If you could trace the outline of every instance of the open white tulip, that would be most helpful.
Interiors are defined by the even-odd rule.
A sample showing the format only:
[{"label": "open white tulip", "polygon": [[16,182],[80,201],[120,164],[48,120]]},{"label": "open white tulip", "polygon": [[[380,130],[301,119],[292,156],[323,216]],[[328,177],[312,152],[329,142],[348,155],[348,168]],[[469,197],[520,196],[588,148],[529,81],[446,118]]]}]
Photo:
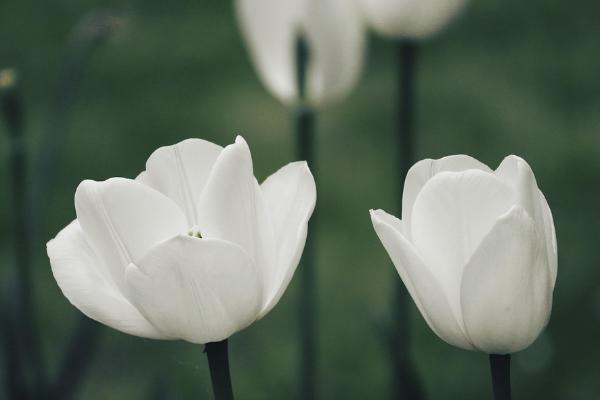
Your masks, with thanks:
[{"label": "open white tulip", "polygon": [[359,77],[362,69],[365,40],[365,30],[361,15],[353,0],[236,0],[235,5],[243,36],[249,49],[250,55],[261,79],[274,96],[286,103],[295,103],[298,99],[296,56],[296,44],[298,36],[302,34],[308,45],[310,55],[307,73],[306,99],[309,104],[318,106],[344,96],[355,84]]},{"label": "open white tulip", "polygon": [[136,179],[112,178],[102,182],[84,180],[78,187],[75,196],[76,219],[47,244],[47,248],[54,276],[62,291],[72,304],[89,317],[118,330],[137,336],[161,339],[182,339],[196,344],[223,340],[268,313],[280,299],[297,267],[306,239],[308,222],[316,201],[315,182],[305,162],[295,162],[283,167],[259,185],[254,177],[250,151],[243,138],[238,137],[234,144],[224,147],[199,139],[189,139],[172,146],[159,148],[148,159],[145,170]]},{"label": "open white tulip", "polygon": [[491,354],[505,354],[518,351],[530,345],[538,336],[547,323],[551,312],[552,297],[557,271],[557,248],[552,214],[529,166],[522,158],[508,156],[495,171],[471,157],[458,155],[435,160],[421,160],[410,169],[404,184],[402,221],[380,210],[371,211],[372,222],[377,233],[420,312],[432,330],[447,343],[466,349],[475,349]]},{"label": "open white tulip", "polygon": [[373,29],[384,36],[399,38],[418,39],[424,39],[436,33],[443,28],[461,12],[467,0],[361,0],[365,16]]}]

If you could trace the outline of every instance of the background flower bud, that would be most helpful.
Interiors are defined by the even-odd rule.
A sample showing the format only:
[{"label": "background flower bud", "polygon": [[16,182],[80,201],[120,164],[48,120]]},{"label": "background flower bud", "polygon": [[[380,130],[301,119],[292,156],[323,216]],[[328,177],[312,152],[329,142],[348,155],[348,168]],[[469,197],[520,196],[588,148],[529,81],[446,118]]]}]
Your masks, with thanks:
[{"label": "background flower bud", "polygon": [[385,36],[398,38],[423,39],[435,34],[443,28],[461,12],[467,0],[360,0],[366,17],[373,30]]},{"label": "background flower bud", "polygon": [[262,81],[275,97],[286,103],[298,102],[298,92],[295,50],[299,34],[307,42],[309,55],[306,95],[309,103],[316,107],[344,96],[356,83],[362,70],[365,42],[365,30],[361,14],[353,0],[294,0],[290,1],[270,0],[236,0],[236,9],[239,23],[252,60]]}]

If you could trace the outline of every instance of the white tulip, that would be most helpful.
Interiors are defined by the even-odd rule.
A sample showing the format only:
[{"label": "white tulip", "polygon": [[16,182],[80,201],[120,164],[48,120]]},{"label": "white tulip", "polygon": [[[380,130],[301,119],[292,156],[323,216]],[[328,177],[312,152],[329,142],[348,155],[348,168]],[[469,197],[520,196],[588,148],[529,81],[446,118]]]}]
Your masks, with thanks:
[{"label": "white tulip", "polygon": [[283,167],[259,185],[254,177],[250,151],[243,138],[238,137],[234,144],[224,147],[199,139],[189,139],[172,146],[159,148],[148,159],[145,170],[136,179],[112,178],[102,182],[84,180],[78,187],[75,196],[76,219],[47,244],[47,248],[54,276],[62,291],[72,304],[89,317],[113,328],[137,336],[161,339],[182,339],[196,344],[223,340],[268,313],[280,299],[297,267],[306,239],[308,222],[316,201],[315,182],[305,162],[295,162]]},{"label": "white tulip", "polygon": [[544,196],[538,188],[533,172],[524,160],[515,156],[508,156],[495,171],[471,157],[458,155],[435,160],[421,160],[410,169],[404,185],[402,221],[380,210],[371,210],[372,222],[377,233],[420,312],[432,330],[445,341],[461,348],[478,350],[491,354],[504,354],[518,351],[530,345],[538,336],[547,323],[551,312],[552,297],[557,271],[557,246],[552,215]]},{"label": "white tulip", "polygon": [[299,100],[297,86],[296,46],[298,35],[303,35],[309,47],[309,61],[307,69],[306,95],[308,103],[314,106],[319,106],[344,96],[356,84],[362,69],[365,40],[365,28],[360,13],[353,0],[236,0],[235,4],[239,23],[253,62],[263,83],[277,98],[286,103],[293,103]]},{"label": "white tulip", "polygon": [[417,39],[424,39],[436,33],[442,29],[461,12],[467,0],[360,0],[363,7],[363,11],[371,27],[377,32],[387,37]]}]

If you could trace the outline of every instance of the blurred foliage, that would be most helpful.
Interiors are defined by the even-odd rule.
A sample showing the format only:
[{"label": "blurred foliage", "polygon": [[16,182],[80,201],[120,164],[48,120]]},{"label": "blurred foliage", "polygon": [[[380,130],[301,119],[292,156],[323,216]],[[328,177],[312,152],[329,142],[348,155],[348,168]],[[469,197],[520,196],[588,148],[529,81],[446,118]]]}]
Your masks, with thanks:
[{"label": "blurred foliage", "polygon": [[[568,2],[480,0],[471,3],[462,17],[445,32],[420,47],[418,90],[418,158],[435,158],[454,153],[468,153],[495,167],[506,154],[519,154],[530,162],[554,212],[559,245],[559,273],[552,319],[546,332],[531,348],[513,357],[514,397],[524,399],[588,399],[600,397],[597,360],[600,356],[600,278],[597,225],[600,220],[600,67],[598,3],[588,0]],[[50,196],[36,200],[48,204],[40,238],[49,240],[74,217],[73,194],[80,180],[137,175],[152,150],[195,135],[225,145],[241,132],[252,148],[256,175],[261,180],[295,156],[289,111],[273,99],[258,82],[238,33],[230,2],[89,1],[59,0],[51,2],[5,0],[0,3],[0,66],[18,67],[26,101],[27,131],[31,159],[39,154],[40,140],[68,34],[81,16],[94,7],[117,7],[125,13],[128,23],[97,50],[84,77],[68,128],[66,146]],[[324,398],[387,398],[390,377],[380,325],[394,314],[388,307],[392,283],[398,278],[372,229],[368,214],[369,207],[396,212],[394,161],[395,70],[392,43],[373,37],[363,79],[348,100],[324,110],[319,117],[319,300],[320,390]],[[160,379],[160,390],[174,398],[208,398],[211,394],[203,348],[185,343],[143,340],[102,327],[101,342],[78,399],[133,399],[150,397]],[[281,302],[266,318],[231,339],[234,387],[240,399],[288,398],[297,392],[297,284],[294,280]],[[490,398],[490,387],[486,355],[454,349],[436,338],[413,307],[411,313],[412,355],[430,399]],[[49,370],[55,367],[79,313],[61,294],[51,274],[43,243],[35,244],[35,285],[41,334]],[[0,275],[3,291],[13,278],[6,135],[0,137]]]}]

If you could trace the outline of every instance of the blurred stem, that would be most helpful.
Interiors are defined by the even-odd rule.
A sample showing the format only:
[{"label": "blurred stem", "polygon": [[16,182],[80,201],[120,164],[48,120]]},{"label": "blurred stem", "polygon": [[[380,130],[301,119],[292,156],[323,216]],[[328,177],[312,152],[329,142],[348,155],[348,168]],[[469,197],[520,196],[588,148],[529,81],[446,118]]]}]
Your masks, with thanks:
[{"label": "blurred stem", "polygon": [[[300,270],[300,318],[299,322],[301,340],[300,373],[300,398],[307,400],[313,400],[317,398],[317,383],[316,308],[316,280],[315,261],[316,257],[315,250],[317,213],[315,209],[309,224],[306,242],[301,261],[302,266]],[[315,111],[306,104],[306,76],[310,55],[308,46],[302,35],[298,35],[296,46],[297,84],[299,103],[294,115],[295,130],[297,138],[298,156],[300,160],[305,160],[309,166],[316,180],[318,180],[318,170],[316,160],[316,147],[314,135],[315,131]]]},{"label": "blurred stem", "polygon": [[115,11],[107,10],[94,10],[85,14],[76,24],[69,36],[64,52],[57,82],[52,94],[48,116],[41,138],[42,145],[40,154],[35,165],[33,180],[32,197],[37,215],[43,215],[47,200],[48,190],[52,185],[65,143],[69,115],[86,68],[91,57],[94,52],[114,30],[122,24],[122,18]]},{"label": "blurred stem", "polygon": [[510,354],[502,355],[490,354],[489,358],[492,380],[493,392],[495,400],[511,400],[510,364],[511,356]]},{"label": "blurred stem", "polygon": [[14,317],[9,306],[10,301],[3,296],[0,313],[0,329],[2,334],[3,346],[5,361],[5,382],[8,395],[11,400],[27,400],[30,398],[27,390],[27,386],[24,380],[23,370],[16,333],[14,329]]},{"label": "blurred stem", "polygon": [[[398,104],[397,125],[397,158],[398,162],[397,169],[398,207],[401,216],[402,210],[403,183],[409,170],[415,159],[415,138],[414,129],[417,44],[412,41],[399,41],[396,48]],[[395,316],[392,323],[390,338],[392,372],[392,399],[406,399],[416,400],[424,398],[409,352],[409,334],[410,326],[408,294],[400,279],[396,279],[392,304]]]},{"label": "blurred stem", "polygon": [[224,341],[209,343],[205,345],[205,353],[207,354],[211,378],[214,396],[215,400],[233,400],[233,395],[228,356],[228,341],[226,338]]},{"label": "blurred stem", "polygon": [[37,335],[36,323],[32,285],[31,262],[31,249],[33,226],[30,205],[27,201],[28,178],[24,131],[23,105],[15,70],[3,70],[2,75],[2,85],[1,108],[9,133],[10,194],[12,198],[13,220],[12,231],[14,235],[16,275],[17,279],[18,319],[12,318],[9,322],[14,323],[17,331],[17,340],[25,344],[23,349],[28,363],[26,370],[31,371],[36,394],[40,395],[43,391],[44,385],[44,374],[39,341]]},{"label": "blurred stem", "polygon": [[[89,61],[94,52],[110,34],[123,24],[123,19],[115,10],[92,10],[84,15],[77,23],[70,34],[65,48],[58,80],[53,92],[51,106],[45,128],[42,134],[42,143],[40,155],[35,166],[31,200],[35,205],[34,209],[37,221],[41,221],[47,204],[49,189],[53,183],[66,140],[68,120],[81,81]],[[99,326],[85,316],[81,316],[63,353],[63,358],[50,391],[55,398],[73,398],[90,362],[100,334]]]},{"label": "blurred stem", "polygon": [[96,348],[100,331],[98,324],[94,321],[86,317],[82,317],[71,337],[63,353],[63,357],[59,367],[60,372],[52,386],[50,398],[65,400],[74,398],[83,376],[87,371]]}]

